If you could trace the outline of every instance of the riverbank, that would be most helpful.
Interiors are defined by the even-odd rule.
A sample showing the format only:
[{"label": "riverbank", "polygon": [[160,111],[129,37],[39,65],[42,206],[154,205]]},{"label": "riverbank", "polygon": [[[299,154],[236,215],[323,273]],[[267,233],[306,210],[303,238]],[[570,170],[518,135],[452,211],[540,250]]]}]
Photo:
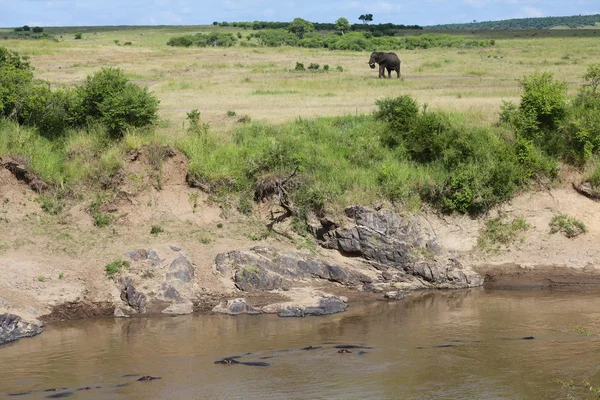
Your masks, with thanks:
[{"label": "riverbank", "polygon": [[[97,228],[84,204],[75,202],[57,216],[42,211],[38,193],[7,168],[0,169],[1,216],[4,230],[12,234],[1,239],[0,314],[16,314],[31,322],[51,322],[102,316],[138,316],[210,312],[224,300],[244,298],[248,307],[236,310],[280,313],[284,310],[298,309],[298,303],[310,308],[324,296],[340,299],[346,304],[383,299],[386,292],[407,293],[413,290],[483,286],[498,289],[545,288],[557,289],[595,290],[600,280],[600,252],[596,244],[600,238],[600,204],[578,193],[570,184],[580,178],[574,174],[564,175],[556,188],[524,193],[483,217],[444,216],[431,212],[405,214],[385,203],[374,208],[348,207],[344,216],[313,222],[314,236],[299,236],[286,224],[277,225],[276,232],[267,232],[266,225],[276,204],[257,203],[250,217],[219,205],[205,193],[189,186],[186,179],[187,159],[176,153],[164,161],[161,189],[150,185],[134,193],[122,186],[106,211],[114,217],[113,224],[104,228]],[[510,244],[489,249],[478,245],[488,220],[497,215],[505,219],[523,218],[530,227]],[[571,239],[549,231],[549,223],[555,214],[568,214],[584,222],[587,232]],[[125,170],[141,170],[142,161],[127,161]],[[124,266],[112,275],[107,272],[117,260]],[[144,310],[140,308],[136,292],[145,295]]]}]

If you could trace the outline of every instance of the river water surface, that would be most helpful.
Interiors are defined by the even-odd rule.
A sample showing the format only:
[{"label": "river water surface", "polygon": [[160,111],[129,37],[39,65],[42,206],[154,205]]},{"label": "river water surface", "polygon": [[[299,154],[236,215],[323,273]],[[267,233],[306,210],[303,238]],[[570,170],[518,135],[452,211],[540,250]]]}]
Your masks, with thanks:
[{"label": "river water surface", "polygon": [[[213,315],[118,320],[106,319],[64,323],[49,326],[42,335],[0,348],[0,397],[9,393],[32,392],[17,398],[36,399],[55,394],[72,392],[69,398],[84,399],[469,399],[566,399],[568,392],[555,380],[572,378],[576,384],[586,377],[599,385],[600,347],[600,295],[589,293],[533,291],[489,291],[473,290],[414,294],[399,302],[377,302],[350,306],[347,312],[331,316],[285,319],[270,315],[237,317]],[[272,364],[266,367],[213,364],[216,359],[244,354],[238,361],[260,361]],[[341,344],[372,346],[359,356],[359,349],[351,349],[352,354],[339,354],[334,346]],[[125,374],[161,376],[160,380],[141,382]],[[578,324],[593,333],[590,338],[576,331]],[[42,392],[54,387],[67,387],[63,392]],[[309,345],[323,347],[308,351],[298,349]],[[84,391],[75,390],[87,386],[101,388]]]}]

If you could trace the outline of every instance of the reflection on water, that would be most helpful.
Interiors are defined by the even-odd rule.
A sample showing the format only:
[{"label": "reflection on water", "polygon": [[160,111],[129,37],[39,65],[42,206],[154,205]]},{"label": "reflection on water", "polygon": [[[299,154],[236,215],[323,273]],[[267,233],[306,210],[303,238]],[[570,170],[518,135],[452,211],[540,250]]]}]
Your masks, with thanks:
[{"label": "reflection on water", "polygon": [[[234,399],[328,398],[351,399],[457,399],[511,399],[566,398],[566,392],[555,382],[556,378],[599,379],[597,357],[600,339],[577,334],[575,326],[580,325],[594,333],[600,332],[600,298],[593,294],[512,291],[506,292],[477,290],[430,292],[411,295],[401,302],[381,302],[349,307],[347,312],[331,316],[300,319],[285,319],[274,316],[201,316],[116,320],[111,319],[68,323],[51,326],[40,336],[0,348],[0,393],[36,392],[19,398],[45,398],[48,394],[40,391],[54,387],[67,387],[72,391],[86,386],[103,388],[73,393],[77,399],[191,399],[213,398]],[[269,361],[270,367],[214,364],[214,360],[248,353],[240,361]],[[361,355],[354,349],[351,354],[338,354],[335,343],[374,346]],[[161,380],[137,383],[138,376],[122,377],[127,374],[161,376]],[[308,351],[298,349],[310,345],[324,347]],[[535,340],[520,340],[533,335]]]}]

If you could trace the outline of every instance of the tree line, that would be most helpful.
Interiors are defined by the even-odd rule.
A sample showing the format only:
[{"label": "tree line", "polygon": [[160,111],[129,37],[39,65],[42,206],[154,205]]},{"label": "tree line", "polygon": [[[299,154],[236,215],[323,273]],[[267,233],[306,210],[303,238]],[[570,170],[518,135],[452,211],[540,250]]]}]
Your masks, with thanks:
[{"label": "tree line", "polygon": [[600,22],[600,13],[593,15],[580,15],[574,16],[552,17],[525,18],[494,21],[488,21],[480,22],[474,21],[470,23],[433,25],[424,27],[425,29],[440,30],[463,30],[486,29],[548,29],[557,27],[578,28],[597,25],[595,24]]}]

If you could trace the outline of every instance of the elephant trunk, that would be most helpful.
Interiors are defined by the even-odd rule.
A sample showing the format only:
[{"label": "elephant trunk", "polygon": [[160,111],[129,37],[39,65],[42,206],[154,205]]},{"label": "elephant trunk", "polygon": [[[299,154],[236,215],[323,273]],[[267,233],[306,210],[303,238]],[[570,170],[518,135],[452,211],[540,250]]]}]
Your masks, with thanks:
[{"label": "elephant trunk", "polygon": [[374,69],[375,67],[375,63],[369,63],[370,68]]}]

